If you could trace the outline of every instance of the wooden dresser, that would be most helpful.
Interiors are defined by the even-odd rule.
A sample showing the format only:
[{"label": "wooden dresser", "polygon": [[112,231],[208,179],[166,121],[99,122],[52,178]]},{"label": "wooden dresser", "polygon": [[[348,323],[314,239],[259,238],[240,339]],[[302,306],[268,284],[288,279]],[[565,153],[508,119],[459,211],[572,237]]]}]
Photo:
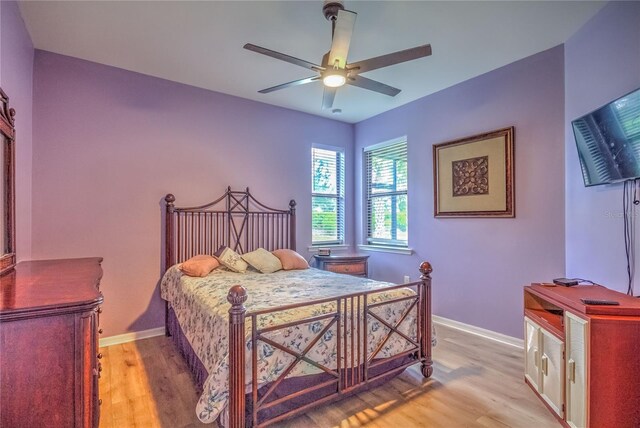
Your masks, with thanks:
[{"label": "wooden dresser", "polygon": [[101,258],[29,261],[19,263],[13,271],[0,278],[0,427],[98,427],[99,417],[98,379],[101,369],[98,351],[98,329],[100,308],[103,298],[98,286],[102,275]]},{"label": "wooden dresser", "polygon": [[[569,287],[535,284],[524,288],[525,366],[525,380],[561,422],[566,427],[598,427],[635,428],[640,427],[640,345],[640,299],[594,285]],[[618,306],[586,305],[580,301],[584,298],[619,301]]]},{"label": "wooden dresser", "polygon": [[337,255],[322,256],[320,255],[314,255],[315,263],[315,267],[320,269],[337,273],[347,274],[357,276],[368,277],[368,255],[343,255],[339,254]]}]

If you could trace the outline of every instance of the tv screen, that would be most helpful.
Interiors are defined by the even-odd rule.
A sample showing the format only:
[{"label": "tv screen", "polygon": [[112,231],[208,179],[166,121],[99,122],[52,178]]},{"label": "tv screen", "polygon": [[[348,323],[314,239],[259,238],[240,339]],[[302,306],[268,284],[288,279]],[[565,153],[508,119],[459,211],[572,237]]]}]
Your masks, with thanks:
[{"label": "tv screen", "polygon": [[572,122],[576,142],[585,186],[589,186],[619,182],[640,177],[640,88]]}]

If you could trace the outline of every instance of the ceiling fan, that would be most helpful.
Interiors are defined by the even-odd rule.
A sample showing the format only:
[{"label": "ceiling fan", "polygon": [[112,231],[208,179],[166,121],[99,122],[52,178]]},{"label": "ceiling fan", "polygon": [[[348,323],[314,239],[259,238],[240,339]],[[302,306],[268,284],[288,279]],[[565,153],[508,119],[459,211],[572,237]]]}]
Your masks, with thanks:
[{"label": "ceiling fan", "polygon": [[317,75],[267,88],[259,91],[266,94],[277,90],[318,81],[323,81],[324,89],[322,108],[327,109],[331,108],[338,88],[346,84],[373,91],[390,96],[396,96],[401,90],[377,81],[361,76],[361,73],[428,56],[432,53],[431,46],[428,44],[352,63],[347,63],[349,47],[357,13],[345,10],[342,0],[325,0],[323,7],[323,13],[326,19],[332,22],[332,42],[330,51],[324,55],[319,65],[272,50],[248,43],[243,46],[246,49],[315,71]]}]

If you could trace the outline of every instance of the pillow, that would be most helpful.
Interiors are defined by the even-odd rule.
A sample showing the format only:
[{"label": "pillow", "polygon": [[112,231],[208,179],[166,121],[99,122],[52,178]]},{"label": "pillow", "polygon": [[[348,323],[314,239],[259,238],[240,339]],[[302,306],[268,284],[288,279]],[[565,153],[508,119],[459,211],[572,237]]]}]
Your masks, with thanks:
[{"label": "pillow", "polygon": [[270,252],[261,247],[251,252],[242,255],[242,259],[254,268],[262,273],[272,273],[282,269],[282,265],[279,259]]},{"label": "pillow", "polygon": [[222,245],[214,255],[222,265],[235,272],[244,273],[249,265],[243,260],[242,260],[241,256],[234,251],[230,248]]},{"label": "pillow", "polygon": [[220,263],[213,256],[209,255],[197,255],[184,262],[179,266],[179,269],[188,276],[201,277],[207,276],[213,270],[220,266]]},{"label": "pillow", "polygon": [[294,251],[289,249],[280,249],[272,252],[280,261],[284,270],[292,270],[305,269],[309,268],[308,262],[301,255]]}]

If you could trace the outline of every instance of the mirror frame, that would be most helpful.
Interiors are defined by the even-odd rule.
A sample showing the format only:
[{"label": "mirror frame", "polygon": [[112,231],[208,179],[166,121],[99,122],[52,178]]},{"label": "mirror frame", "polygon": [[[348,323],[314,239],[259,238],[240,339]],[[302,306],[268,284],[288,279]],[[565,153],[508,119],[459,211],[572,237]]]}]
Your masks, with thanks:
[{"label": "mirror frame", "polygon": [[0,275],[10,272],[14,267],[16,263],[16,253],[15,212],[15,128],[14,124],[15,110],[9,107],[9,98],[0,87],[0,132],[4,138],[4,149],[3,175],[4,182],[1,191],[5,194],[4,205],[0,213],[5,219],[5,233],[8,238],[7,242],[8,246],[7,251],[3,253],[0,248]]}]

